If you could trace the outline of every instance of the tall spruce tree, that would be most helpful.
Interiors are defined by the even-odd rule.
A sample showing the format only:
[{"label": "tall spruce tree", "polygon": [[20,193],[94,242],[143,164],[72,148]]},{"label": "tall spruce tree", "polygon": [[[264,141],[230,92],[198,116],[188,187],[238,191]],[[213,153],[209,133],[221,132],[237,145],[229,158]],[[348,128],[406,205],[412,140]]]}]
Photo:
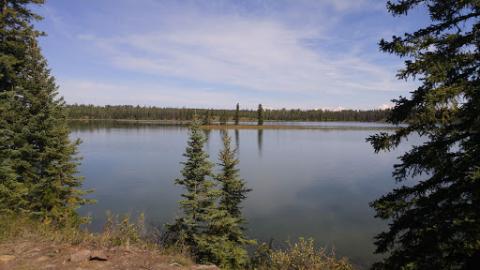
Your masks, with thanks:
[{"label": "tall spruce tree", "polygon": [[260,104],[258,105],[257,114],[257,124],[259,125],[263,125],[264,121],[263,114],[264,112],[262,104]]},{"label": "tall spruce tree", "polygon": [[215,179],[220,183],[221,189],[219,205],[213,216],[209,225],[208,234],[204,235],[202,244],[210,254],[211,262],[215,263],[225,269],[246,269],[248,261],[248,254],[246,248],[247,245],[256,243],[254,240],[249,240],[245,234],[245,230],[243,226],[245,222],[241,212],[241,202],[246,198],[246,194],[250,191],[243,180],[239,178],[238,168],[237,170],[238,160],[235,156],[235,151],[231,147],[231,140],[227,133],[224,129],[222,133],[223,149],[219,154],[220,165],[221,169],[220,173],[216,175]]},{"label": "tall spruce tree", "polygon": [[223,110],[220,115],[219,120],[220,125],[226,125],[228,121],[228,117],[226,112],[227,111]]},{"label": "tall spruce tree", "polygon": [[240,117],[240,106],[238,102],[236,105],[235,115],[234,119],[235,125],[239,125]]},{"label": "tall spruce tree", "polygon": [[86,193],[79,188],[82,182],[80,177],[76,176],[78,161],[76,157],[76,149],[79,142],[71,142],[64,112],[64,100],[57,97],[58,93],[56,84],[48,69],[46,60],[42,56],[37,39],[43,34],[33,28],[32,22],[41,18],[29,9],[29,4],[44,4],[41,0],[26,0],[22,1],[2,0],[0,4],[1,11],[0,28],[0,71],[0,137],[2,142],[0,148],[0,206],[3,211],[25,212],[56,221],[70,221],[77,216],[74,209],[87,201],[81,197]]},{"label": "tall spruce tree", "polygon": [[451,1],[433,0],[398,0],[388,2],[387,8],[394,16],[405,15],[418,6],[428,12],[432,21],[430,25],[415,32],[393,37],[391,41],[381,40],[380,45],[381,50],[406,58],[405,68],[397,73],[400,79],[418,78],[421,84],[410,96],[397,99],[388,121],[394,124],[407,123],[392,134],[380,133],[369,138],[376,151],[389,150],[396,147],[411,134],[418,134],[424,138],[424,143],[414,147],[400,158],[400,164],[395,165],[394,176],[399,183],[416,176],[422,179],[396,189],[372,203],[378,217],[390,221],[389,229],[376,237],[377,253],[387,254],[382,261],[374,265],[373,269],[477,269],[480,264],[480,61],[480,2],[476,0]]},{"label": "tall spruce tree", "polygon": [[40,36],[39,32],[34,30],[30,22],[41,18],[29,12],[25,5],[20,5],[14,6],[12,1],[1,1],[0,28],[0,131],[0,212],[20,211],[30,209],[27,197],[28,193],[28,184],[17,176],[16,165],[22,162],[17,147],[18,143],[15,139],[21,133],[22,125],[21,119],[25,117],[25,112],[18,109],[22,107],[18,92],[21,81],[19,76],[24,68],[22,64],[27,60],[27,48],[31,45],[32,40]]},{"label": "tall spruce tree", "polygon": [[200,261],[209,261],[210,252],[206,249],[205,238],[209,238],[209,227],[217,209],[216,203],[220,195],[219,190],[215,189],[215,183],[211,180],[213,164],[208,159],[208,155],[204,150],[205,139],[199,127],[198,121],[193,120],[190,130],[190,136],[184,156],[187,160],[183,163],[182,178],[176,179],[175,183],[184,187],[185,191],[182,195],[183,199],[179,203],[184,215],[176,220],[174,224],[167,226],[172,242],[181,242],[187,245],[190,249],[193,255]]},{"label": "tall spruce tree", "polygon": [[210,125],[212,121],[212,114],[210,109],[207,109],[205,112],[204,117],[202,121],[202,124],[205,125]]},{"label": "tall spruce tree", "polygon": [[[241,207],[242,202],[247,198],[247,193],[251,191],[247,186],[245,181],[240,178],[238,166],[239,161],[236,155],[237,149],[231,149],[231,138],[229,137],[227,131],[222,135],[223,149],[219,154],[219,159],[220,163],[218,164],[221,168],[221,172],[216,176],[216,180],[221,184],[221,197],[219,207],[221,210],[225,210],[229,216],[234,219],[235,223],[226,230],[226,234],[229,240],[237,244],[239,250],[244,249],[246,245],[255,244],[255,240],[250,240],[246,237],[245,230],[245,220],[242,214]],[[246,260],[246,252],[244,257],[235,259],[239,261]]]},{"label": "tall spruce tree", "polygon": [[224,132],[222,136],[223,148],[219,155],[219,159],[220,163],[218,164],[221,168],[220,174],[216,175],[216,179],[221,185],[221,189],[222,193],[220,201],[220,208],[226,210],[233,217],[239,219],[239,221],[243,223],[244,221],[241,210],[241,204],[247,197],[247,193],[251,191],[251,189],[247,188],[244,180],[239,177],[239,169],[237,168],[239,161],[236,156],[236,149],[231,149],[231,139],[227,132]]}]

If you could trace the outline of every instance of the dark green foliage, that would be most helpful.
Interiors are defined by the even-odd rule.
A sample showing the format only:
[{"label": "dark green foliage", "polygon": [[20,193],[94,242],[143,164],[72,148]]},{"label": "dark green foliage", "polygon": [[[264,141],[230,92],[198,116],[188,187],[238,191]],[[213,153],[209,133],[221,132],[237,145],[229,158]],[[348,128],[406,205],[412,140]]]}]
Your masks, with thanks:
[{"label": "dark green foliage", "polygon": [[182,178],[174,180],[176,184],[181,185],[185,188],[185,192],[182,194],[183,200],[179,202],[184,215],[177,219],[174,225],[168,225],[169,230],[177,236],[176,240],[181,241],[192,247],[196,247],[196,241],[195,237],[206,230],[207,223],[210,217],[210,213],[215,208],[215,204],[220,192],[213,190],[214,182],[208,177],[211,177],[213,164],[208,160],[208,154],[204,152],[203,148],[205,143],[205,139],[199,128],[198,122],[194,121],[191,126],[190,137],[184,156],[187,160],[183,163]]},{"label": "dark green foliage", "polygon": [[236,107],[234,119],[235,125],[239,125],[240,117],[240,106],[238,102],[236,105]]},{"label": "dark green foliage", "polygon": [[221,190],[217,190],[220,198],[219,203],[214,210],[210,212],[207,230],[200,234],[196,235],[196,245],[197,255],[202,263],[213,263],[225,269],[245,269],[249,261],[246,245],[254,244],[255,241],[247,239],[243,228],[244,220],[241,213],[240,204],[246,197],[246,193],[250,191],[246,188],[243,180],[239,179],[237,165],[238,161],[235,157],[235,151],[231,150],[230,139],[225,131],[223,137],[224,149],[220,152],[219,156],[221,171],[215,178],[221,185]]},{"label": "dark green foliage", "polygon": [[[228,220],[232,220],[232,223],[227,222],[220,233],[226,236],[227,239],[232,242],[231,246],[237,250],[234,265],[237,265],[237,268],[243,265],[247,260],[247,254],[245,250],[245,246],[256,242],[246,238],[244,226],[245,221],[242,215],[241,208],[241,203],[247,198],[246,194],[252,190],[248,188],[247,189],[245,181],[240,178],[238,169],[237,168],[239,161],[236,157],[236,150],[231,149],[231,140],[227,133],[225,132],[222,139],[223,143],[223,149],[219,154],[220,163],[218,164],[221,168],[221,172],[216,176],[216,180],[221,184],[221,195],[219,209],[226,212]],[[243,253],[243,257],[239,256]]]},{"label": "dark green foliage", "polygon": [[217,208],[217,201],[220,195],[220,191],[215,188],[215,183],[211,180],[213,164],[208,159],[208,154],[203,149],[205,141],[197,121],[193,121],[190,132],[190,138],[184,155],[187,160],[183,163],[182,178],[175,180],[176,184],[181,185],[186,189],[182,195],[183,199],[179,203],[184,214],[173,223],[175,224],[167,225],[169,237],[169,242],[185,244],[196,259],[201,262],[207,262],[218,263],[225,249],[219,249],[223,244],[226,239],[219,237],[217,231],[216,227],[219,222],[226,214]]},{"label": "dark green foliage", "polygon": [[204,113],[204,117],[202,121],[202,125],[210,125],[212,122],[212,114],[210,110],[206,110]]},{"label": "dark green foliage", "polygon": [[70,142],[66,119],[63,100],[57,97],[57,87],[38,46],[37,38],[42,34],[33,28],[32,21],[40,18],[26,7],[30,4],[40,4],[44,1],[0,1],[1,8],[0,33],[0,71],[0,137],[2,142],[0,146],[0,211],[15,212],[26,212],[47,219],[62,222],[77,216],[74,209],[86,202],[82,197],[85,192],[79,189],[82,181],[76,174],[78,161],[75,157],[78,142]]},{"label": "dark green foliage", "polygon": [[[211,109],[179,108],[141,107],[126,105],[113,106],[75,105],[68,105],[68,117],[72,119],[119,119],[142,120],[165,120],[188,121],[192,119],[195,112],[205,116],[208,110],[211,119],[219,119],[221,115],[225,112],[228,118],[235,119],[236,110]],[[385,120],[389,110],[344,110],[336,111],[317,109],[319,110],[281,109],[264,109],[264,119],[274,121],[361,121],[372,122]],[[239,110],[239,118],[249,119],[251,121],[257,120],[257,110],[244,110]]]},{"label": "dark green foliage", "polygon": [[17,94],[19,86],[22,83],[19,74],[24,69],[23,62],[27,60],[28,54],[27,49],[40,34],[37,30],[36,32],[31,25],[31,21],[40,18],[29,12],[23,4],[12,8],[12,1],[1,1],[0,28],[0,138],[0,211],[17,211],[28,208],[28,202],[27,198],[28,190],[27,183],[18,180],[15,167],[21,161],[19,157],[20,153],[16,148],[16,138],[20,133],[23,125],[20,121],[20,117],[25,117],[25,113],[19,115],[18,108],[22,106],[21,101]]},{"label": "dark green foliage", "polygon": [[432,24],[413,33],[393,37],[391,41],[382,40],[379,45],[383,51],[407,58],[404,69],[397,76],[402,79],[417,78],[422,85],[412,92],[411,97],[401,97],[395,101],[396,105],[388,119],[393,124],[406,123],[407,127],[402,127],[392,134],[382,133],[369,138],[376,151],[393,149],[411,134],[419,134],[426,140],[422,145],[416,146],[400,158],[401,163],[395,165],[394,176],[399,183],[416,176],[422,179],[394,190],[372,203],[379,217],[390,221],[389,229],[376,237],[377,253],[387,253],[385,259],[375,265],[373,269],[477,269],[480,264],[480,61],[480,2],[472,0],[457,1],[423,0],[388,1],[388,9],[394,15],[404,15],[419,5],[428,10]]},{"label": "dark green foliage", "polygon": [[222,125],[226,125],[228,121],[228,117],[226,111],[223,111],[220,116],[219,121],[220,124]]},{"label": "dark green foliage", "polygon": [[229,238],[230,232],[238,229],[238,223],[237,219],[231,217],[225,210],[217,209],[211,217],[207,231],[196,236],[196,255],[200,263],[212,263],[217,265],[223,269],[245,269],[245,267],[248,263],[248,254],[245,248],[246,244],[251,243],[246,240],[243,242],[236,241]]},{"label": "dark green foliage", "polygon": [[222,194],[220,202],[220,208],[225,209],[233,217],[238,219],[243,222],[241,207],[241,202],[247,198],[247,193],[251,191],[251,189],[247,188],[244,180],[239,177],[239,169],[237,168],[239,161],[236,157],[236,150],[231,148],[231,139],[226,132],[222,135],[223,149],[219,154],[219,159],[220,163],[218,164],[221,168],[221,172],[216,176],[216,180],[221,183]]},{"label": "dark green foliage", "polygon": [[263,117],[264,112],[263,109],[262,104],[260,104],[258,105],[257,114],[257,121],[258,125],[263,125],[264,119],[264,115]]}]

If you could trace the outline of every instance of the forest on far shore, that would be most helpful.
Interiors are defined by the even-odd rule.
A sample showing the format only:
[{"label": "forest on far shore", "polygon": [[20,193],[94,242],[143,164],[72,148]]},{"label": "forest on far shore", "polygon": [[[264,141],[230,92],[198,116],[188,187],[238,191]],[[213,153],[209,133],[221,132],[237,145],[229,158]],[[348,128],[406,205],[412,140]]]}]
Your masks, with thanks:
[{"label": "forest on far shore", "polygon": [[[94,105],[67,105],[68,118],[73,119],[105,119],[152,120],[175,120],[182,121],[191,120],[196,113],[201,119],[206,117],[215,121],[228,121],[236,118],[237,111],[235,108],[229,109],[207,109],[185,108],[174,108],[147,106],[117,105],[96,106]],[[290,109],[263,109],[263,119],[267,121],[347,121],[376,122],[385,121],[390,111],[389,109],[355,110],[326,110],[320,109],[312,110]],[[256,121],[258,118],[258,110],[239,109],[238,114],[241,121]]]}]

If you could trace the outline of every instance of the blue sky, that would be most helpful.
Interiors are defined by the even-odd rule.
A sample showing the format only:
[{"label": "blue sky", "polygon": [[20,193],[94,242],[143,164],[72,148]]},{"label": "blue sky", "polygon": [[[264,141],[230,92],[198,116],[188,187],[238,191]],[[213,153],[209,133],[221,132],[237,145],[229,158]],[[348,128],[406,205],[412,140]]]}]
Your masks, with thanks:
[{"label": "blue sky", "polygon": [[345,108],[364,109],[390,106],[390,99],[406,94],[415,87],[415,82],[397,81],[395,71],[402,67],[403,60],[379,51],[377,44],[380,38],[407,32],[427,23],[427,18],[416,12],[407,17],[393,17],[387,13],[383,0],[261,0],[211,1],[115,0],[47,0],[46,4],[37,10],[45,19],[36,25],[49,35],[41,39],[42,49],[57,80],[61,94],[68,103],[97,104],[120,104],[212,108],[231,108],[238,102],[245,108],[255,108],[258,102],[269,108],[321,108],[332,109]]}]

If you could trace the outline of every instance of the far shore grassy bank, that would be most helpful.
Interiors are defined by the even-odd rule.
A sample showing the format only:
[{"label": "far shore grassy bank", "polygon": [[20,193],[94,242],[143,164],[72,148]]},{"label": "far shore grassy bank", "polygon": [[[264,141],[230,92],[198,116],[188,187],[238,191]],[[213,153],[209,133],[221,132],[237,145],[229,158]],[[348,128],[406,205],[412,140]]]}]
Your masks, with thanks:
[{"label": "far shore grassy bank", "polygon": [[[374,130],[383,129],[394,130],[398,128],[385,123],[385,125],[371,126],[366,126],[356,125],[353,123],[363,123],[363,122],[353,121],[321,121],[324,122],[339,122],[352,123],[352,125],[336,126],[325,126],[315,125],[305,121],[288,121],[292,124],[281,121],[265,121],[269,124],[259,125],[253,123],[249,124],[241,123],[237,125],[230,123],[225,124],[215,123],[207,125],[201,125],[202,129],[216,130],[221,129],[240,129],[263,130],[277,130],[281,129],[296,130],[353,130],[351,129],[360,130]],[[186,126],[190,125],[191,121],[163,120],[145,120],[123,119],[68,119],[72,122],[82,122],[86,123],[91,122],[109,122],[131,124],[160,125],[182,126]],[[384,124],[384,122],[365,122],[366,123],[375,123]],[[300,123],[300,122],[307,123],[300,125],[294,123]]]}]

